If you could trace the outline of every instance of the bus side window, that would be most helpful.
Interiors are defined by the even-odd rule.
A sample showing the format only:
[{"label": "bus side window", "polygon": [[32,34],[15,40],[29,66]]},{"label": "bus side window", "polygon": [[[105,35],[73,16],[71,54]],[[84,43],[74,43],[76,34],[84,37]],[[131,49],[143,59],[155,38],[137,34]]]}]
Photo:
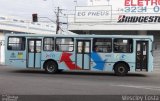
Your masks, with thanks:
[{"label": "bus side window", "polygon": [[98,46],[95,46],[94,49],[95,52],[98,52],[99,50]]},{"label": "bus side window", "polygon": [[26,41],[25,37],[19,37],[11,36],[13,37],[9,37],[7,48],[9,50],[16,50],[20,51],[25,50],[25,41]]},{"label": "bus side window", "polygon": [[60,50],[59,49],[59,47],[56,43],[56,51]]},{"label": "bus side window", "polygon": [[93,51],[95,52],[108,53],[112,52],[112,39],[110,38],[94,38],[93,41]]},{"label": "bus side window", "polygon": [[133,50],[132,46],[133,48],[133,40],[131,39],[120,39],[116,38],[118,39],[114,39],[114,52],[117,53],[131,53]]},{"label": "bus side window", "polygon": [[54,38],[50,37],[46,37],[45,39],[44,37],[44,49],[42,50],[47,51],[53,51],[54,49]]},{"label": "bus side window", "polygon": [[56,51],[63,52],[61,51],[66,52],[70,52],[74,51],[74,39],[72,38],[56,38]]},{"label": "bus side window", "polygon": [[8,46],[8,50],[12,50],[12,47],[10,46]]}]

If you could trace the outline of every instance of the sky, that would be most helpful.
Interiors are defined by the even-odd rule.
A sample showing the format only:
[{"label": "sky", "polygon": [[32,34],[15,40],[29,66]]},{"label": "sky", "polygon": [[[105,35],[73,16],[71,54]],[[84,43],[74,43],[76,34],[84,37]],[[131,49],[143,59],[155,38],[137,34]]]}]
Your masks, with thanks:
[{"label": "sky", "polygon": [[[37,13],[38,15],[38,17],[48,17],[53,20],[55,19],[55,15],[54,11],[55,12],[57,8],[55,7],[61,6],[59,7],[63,9],[62,13],[68,13],[73,10],[74,10],[74,9],[76,5],[75,0],[0,0],[0,15],[15,16],[20,18],[31,19],[33,13]],[[87,0],[77,0],[77,5],[79,6],[83,6],[87,4]]]},{"label": "sky", "polygon": [[[64,17],[59,19],[67,18],[63,15],[66,14],[70,14],[72,12],[73,15],[75,12],[75,6],[87,6],[88,1],[92,1],[90,0],[0,0],[0,16],[6,15],[9,16],[15,16],[19,18],[22,18],[32,20],[32,14],[37,12],[39,19],[39,21],[43,20],[44,22],[45,18],[39,18],[41,17],[47,17],[55,21],[56,17],[55,16],[55,12],[58,6],[62,9],[62,13],[64,13],[59,16]],[[120,7],[124,6],[119,4],[123,4],[121,0],[108,0],[110,1],[110,4],[114,6],[111,6],[115,8]],[[107,0],[95,0],[96,1],[100,1],[104,2],[109,1]],[[73,1],[77,1],[77,5],[75,2]],[[107,3],[103,3],[105,4]],[[47,21],[49,21],[48,19]]]}]

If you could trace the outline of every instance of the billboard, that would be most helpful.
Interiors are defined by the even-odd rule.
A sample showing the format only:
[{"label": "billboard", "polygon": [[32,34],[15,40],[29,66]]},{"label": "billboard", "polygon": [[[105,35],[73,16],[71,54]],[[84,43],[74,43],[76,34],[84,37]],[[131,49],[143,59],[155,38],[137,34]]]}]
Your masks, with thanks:
[{"label": "billboard", "polygon": [[111,21],[112,17],[112,6],[85,6],[81,7],[76,7],[75,16],[75,22],[106,22]]},{"label": "billboard", "polygon": [[118,14],[117,19],[117,23],[132,23],[143,24],[147,24],[160,23],[160,14],[159,16],[160,10],[160,0],[125,0],[121,3],[122,5],[122,7],[120,8],[118,8],[120,13]]},{"label": "billboard", "polygon": [[[80,7],[76,7],[75,18],[75,22],[104,22],[104,23],[108,22],[114,24],[147,24],[160,23],[160,0],[88,0],[88,5],[90,6]],[[105,5],[102,5],[103,3]],[[99,5],[100,3],[101,5]]]}]

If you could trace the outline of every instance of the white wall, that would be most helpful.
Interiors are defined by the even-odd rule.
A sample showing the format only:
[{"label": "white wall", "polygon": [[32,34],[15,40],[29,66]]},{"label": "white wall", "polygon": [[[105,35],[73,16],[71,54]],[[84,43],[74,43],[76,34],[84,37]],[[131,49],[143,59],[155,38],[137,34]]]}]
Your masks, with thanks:
[{"label": "white wall", "polygon": [[97,5],[107,5],[108,4],[107,0],[88,0],[88,4],[87,2],[88,6]]},{"label": "white wall", "polygon": [[106,23],[102,23],[98,22],[100,23],[69,23],[68,26],[68,30],[72,31],[73,30],[103,30],[101,31],[106,30],[149,30],[147,31],[151,30],[149,31],[156,30],[154,31],[158,30],[156,31],[160,30],[160,24],[144,24],[146,25],[142,24],[118,24]]},{"label": "white wall", "polygon": [[1,31],[0,34],[0,65],[1,63],[4,64],[5,60],[5,50],[4,39],[5,41],[4,35]]},{"label": "white wall", "polygon": [[1,16],[0,14],[0,30],[4,30],[11,31],[28,33],[41,34],[54,34],[56,31],[56,25],[55,23],[51,23],[50,21],[50,23],[38,22],[33,23],[32,21],[25,19],[20,19],[15,17]]}]

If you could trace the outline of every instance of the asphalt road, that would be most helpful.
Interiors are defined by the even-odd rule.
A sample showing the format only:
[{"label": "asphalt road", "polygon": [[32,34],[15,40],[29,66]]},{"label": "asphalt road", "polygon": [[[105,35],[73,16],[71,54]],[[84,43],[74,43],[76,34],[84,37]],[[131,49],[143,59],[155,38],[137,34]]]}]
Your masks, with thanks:
[{"label": "asphalt road", "polygon": [[0,66],[0,94],[21,95],[74,95],[141,95],[145,94],[150,95],[160,95],[160,69],[153,70],[155,71],[151,73],[142,72],[136,73],[129,73],[127,76],[123,77],[114,76],[114,74],[110,72],[101,73],[93,72],[75,72],[77,71],[72,72],[66,71],[59,74],[46,74],[44,71],[40,70],[15,69],[6,66]]}]

